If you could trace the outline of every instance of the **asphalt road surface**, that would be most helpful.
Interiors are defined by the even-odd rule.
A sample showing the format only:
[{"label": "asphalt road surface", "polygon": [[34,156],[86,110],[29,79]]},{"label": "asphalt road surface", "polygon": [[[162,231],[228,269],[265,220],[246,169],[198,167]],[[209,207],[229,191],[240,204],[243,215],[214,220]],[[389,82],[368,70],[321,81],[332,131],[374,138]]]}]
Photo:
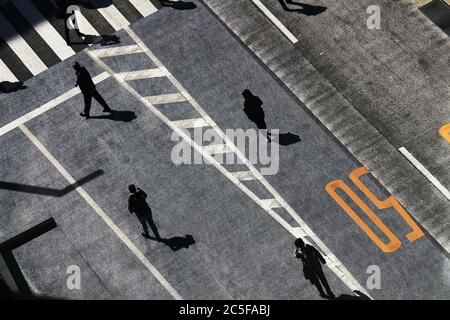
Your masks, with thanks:
[{"label": "asphalt road surface", "polygon": [[[303,277],[301,261],[293,256],[295,238],[300,235],[315,246],[327,259],[326,276],[335,295],[352,294],[353,289],[362,289],[375,299],[433,299],[450,297],[449,261],[446,252],[418,225],[418,238],[411,241],[406,238],[415,222],[400,215],[401,209],[381,208],[349,179],[349,175],[362,166],[290,90],[198,0],[183,9],[163,8],[116,33],[121,43],[109,45],[94,45],[26,81],[26,89],[0,95],[0,154],[3,165],[0,170],[0,196],[2,207],[0,236],[3,241],[50,217],[56,219],[56,228],[14,250],[14,256],[32,290],[37,294],[63,298],[190,299],[320,299],[315,287]],[[214,127],[218,133],[230,129],[254,129],[255,125],[243,112],[245,88],[262,100],[268,128],[300,136],[301,141],[279,146],[279,169],[274,175],[257,175],[264,165],[260,163],[248,167],[241,164],[174,164],[171,157],[174,148],[173,133],[192,133],[192,126]],[[348,185],[391,231],[400,244],[382,247],[390,239],[363,212],[341,190],[338,194],[368,226],[362,229],[325,188],[336,179]],[[128,212],[128,187],[132,182],[146,191],[156,225],[165,242],[142,238],[139,220]],[[90,119],[80,118],[84,98],[74,87],[76,79],[72,67],[74,60],[85,66],[98,82],[98,90],[115,112],[109,116],[94,100]],[[360,178],[377,199],[393,199],[377,180],[369,174]],[[76,265],[82,273],[80,289],[70,290],[67,285],[67,269]],[[367,288],[370,266],[380,267],[381,283],[378,289]],[[224,144],[219,140],[196,150],[208,158],[215,146]],[[377,243],[368,236],[368,227],[381,240]]]}]

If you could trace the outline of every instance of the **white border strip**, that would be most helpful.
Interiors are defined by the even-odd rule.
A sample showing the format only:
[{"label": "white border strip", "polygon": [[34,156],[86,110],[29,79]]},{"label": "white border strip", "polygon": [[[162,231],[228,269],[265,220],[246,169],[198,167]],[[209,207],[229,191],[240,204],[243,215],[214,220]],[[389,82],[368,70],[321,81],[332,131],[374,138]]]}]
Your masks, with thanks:
[{"label": "white border strip", "polygon": [[398,149],[421,173],[438,189],[450,202],[450,194],[449,190],[444,187],[423,165],[404,147],[402,147]]},{"label": "white border strip", "polygon": [[252,0],[252,1],[266,16],[289,40],[294,44],[298,42],[298,40],[281,22],[270,12],[268,8],[263,5],[260,0]]},{"label": "white border strip", "polygon": [[102,209],[97,204],[82,187],[79,186],[75,180],[37,138],[37,137],[33,135],[25,125],[21,125],[20,128],[22,131],[30,140],[35,146],[59,172],[70,184],[76,186],[76,190],[80,195],[92,208],[117,236],[130,250],[138,259],[152,274],[160,283],[172,296],[175,300],[182,300],[182,297],[178,293],[146,257],[131,241],[125,234]]}]

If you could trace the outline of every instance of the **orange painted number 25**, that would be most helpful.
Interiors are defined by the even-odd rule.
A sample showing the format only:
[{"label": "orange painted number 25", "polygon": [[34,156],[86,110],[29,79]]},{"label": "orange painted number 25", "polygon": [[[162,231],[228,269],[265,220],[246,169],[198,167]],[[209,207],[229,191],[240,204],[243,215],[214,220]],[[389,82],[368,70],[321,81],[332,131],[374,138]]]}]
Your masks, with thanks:
[{"label": "orange painted number 25", "polygon": [[[401,246],[401,242],[398,237],[394,234],[356,193],[342,180],[336,180],[329,183],[325,189],[331,196],[357,224],[368,236],[383,252],[388,253],[398,250]],[[421,238],[424,234],[422,231],[407,212],[393,196],[391,196],[385,200],[379,200],[359,178],[363,175],[368,174],[368,170],[364,167],[360,167],[352,172],[349,176],[351,180],[374,205],[379,209],[383,209],[394,208],[412,229],[405,237],[411,242]],[[387,242],[382,241],[377,235],[344,200],[335,190],[341,189],[371,220],[383,233],[388,238]]]}]

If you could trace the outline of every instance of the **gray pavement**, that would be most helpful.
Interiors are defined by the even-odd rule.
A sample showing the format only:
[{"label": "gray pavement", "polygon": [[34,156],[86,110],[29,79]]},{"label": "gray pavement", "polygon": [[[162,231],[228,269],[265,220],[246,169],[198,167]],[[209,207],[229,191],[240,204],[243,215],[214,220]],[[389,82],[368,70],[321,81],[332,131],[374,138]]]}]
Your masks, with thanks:
[{"label": "gray pavement", "polygon": [[[263,1],[275,16],[290,29],[299,40],[295,45],[288,41],[284,36],[251,1],[224,1],[206,0],[205,2],[212,10],[230,29],[307,107],[332,133],[409,211],[448,252],[450,220],[450,206],[448,200],[414,167],[396,150],[403,145],[446,186],[448,179],[448,144],[438,133],[439,128],[447,123],[448,101],[447,73],[448,37],[412,5],[387,1],[370,2],[366,1],[353,1],[349,3],[326,1],[320,3],[329,9],[319,15],[309,16],[284,10],[278,1]],[[366,28],[366,10],[369,4],[380,4],[382,16],[382,29],[373,31]],[[420,61],[433,61],[428,69],[421,66]]]},{"label": "gray pavement", "polygon": [[[91,114],[95,117],[86,121],[78,115],[83,105],[82,96],[78,95],[27,123],[27,127],[77,181],[101,169],[102,174],[83,184],[83,188],[178,292],[185,299],[317,299],[318,291],[302,276],[301,263],[292,256],[294,238],[260,207],[211,165],[174,165],[170,158],[173,146],[170,129],[116,81],[110,77],[97,87],[113,110],[132,112],[137,117],[128,121],[115,121],[102,115],[100,107],[94,102]],[[132,28],[144,42],[221,128],[255,128],[243,112],[242,91],[247,88],[262,99],[268,127],[300,135],[302,141],[280,148],[280,171],[267,179],[364,287],[368,276],[367,267],[377,265],[381,267],[382,287],[369,293],[376,299],[433,299],[450,297],[450,281],[448,277],[448,257],[428,235],[410,243],[404,236],[410,230],[392,209],[376,212],[401,240],[402,247],[393,253],[383,253],[358,227],[326,192],[325,185],[339,178],[348,183],[348,174],[361,165],[311,114],[307,108],[281,84],[198,1],[195,10],[176,10],[166,8],[134,24]],[[16,255],[25,275],[39,292],[65,298],[171,299],[170,295],[75,190],[59,197],[25,193],[2,189],[0,195],[5,214],[1,218],[0,237],[5,238],[51,215],[56,220],[58,228],[18,249]],[[61,190],[67,187],[67,182],[18,128],[0,137],[1,161],[0,180]],[[71,65],[75,59],[87,67],[93,76],[103,72],[84,52],[29,80],[27,90],[0,96],[0,103],[5,111],[0,118],[1,127],[72,88],[75,81]],[[137,218],[127,212],[127,186],[133,182],[148,193],[156,224],[163,238],[192,235],[196,242],[190,248],[173,251],[165,244],[143,239]],[[117,72],[155,67],[139,54],[102,59]],[[143,96],[174,92],[174,88],[163,80],[152,79],[129,82]],[[197,117],[186,102],[157,106],[171,121]],[[82,291],[67,291],[65,269],[75,263],[83,272]],[[326,275],[336,295],[352,292],[326,267]],[[373,177],[364,177],[364,181],[380,200],[389,194]],[[256,181],[244,182],[264,199],[267,191]],[[118,34],[125,45],[133,42],[122,30]],[[229,171],[237,170],[232,166],[226,166]]]}]

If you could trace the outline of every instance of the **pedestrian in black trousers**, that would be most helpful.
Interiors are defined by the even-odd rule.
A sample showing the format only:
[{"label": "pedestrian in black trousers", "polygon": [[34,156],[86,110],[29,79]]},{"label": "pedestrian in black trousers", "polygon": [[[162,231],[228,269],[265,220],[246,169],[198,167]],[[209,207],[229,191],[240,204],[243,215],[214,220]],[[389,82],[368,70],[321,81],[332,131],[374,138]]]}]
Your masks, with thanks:
[{"label": "pedestrian in black trousers", "polygon": [[79,87],[84,97],[84,102],[85,104],[83,113],[80,113],[81,116],[86,117],[87,120],[90,116],[90,110],[91,106],[92,98],[96,99],[103,107],[103,112],[107,112],[112,113],[112,111],[106,102],[97,90],[92,78],[86,68],[81,66],[78,62],[75,62],[73,66],[76,72],[77,80],[75,87]]},{"label": "pedestrian in black trousers", "polygon": [[[331,290],[323,272],[322,268],[322,264],[326,264],[325,260],[321,254],[316,248],[309,244],[305,244],[301,238],[298,238],[295,242],[296,248],[294,254],[296,258],[300,258],[303,263],[303,269],[304,277],[308,280],[315,285],[319,292],[321,297],[332,299],[336,297]],[[323,286],[327,293],[327,294],[324,293]]]},{"label": "pedestrian in black trousers", "polygon": [[162,240],[155,224],[152,217],[152,211],[146,200],[147,195],[142,189],[138,188],[134,185],[129,185],[129,189],[130,193],[128,201],[128,208],[131,214],[135,213],[137,217],[142,225],[144,231],[141,235],[146,238],[150,238],[147,224],[149,225],[153,232],[155,236],[156,240],[160,241]]}]

